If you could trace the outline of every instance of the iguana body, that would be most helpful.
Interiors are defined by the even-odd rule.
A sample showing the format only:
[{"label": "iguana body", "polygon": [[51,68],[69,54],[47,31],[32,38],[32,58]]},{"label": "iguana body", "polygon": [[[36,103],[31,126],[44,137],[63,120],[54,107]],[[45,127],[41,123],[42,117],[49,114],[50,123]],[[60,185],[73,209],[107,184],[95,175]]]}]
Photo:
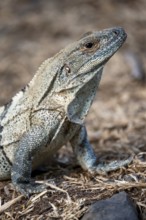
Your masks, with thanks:
[{"label": "iguana body", "polygon": [[19,191],[26,195],[30,193],[40,192],[44,189],[43,185],[37,184],[31,181],[31,173],[32,169],[38,167],[62,146],[69,141],[73,148],[76,156],[82,168],[93,173],[99,173],[114,170],[128,163],[128,161],[115,162],[104,166],[96,164],[96,157],[87,138],[86,130],[83,123],[95,96],[96,92],[101,76],[104,65],[108,60],[120,47],[126,39],[126,34],[122,28],[114,28],[98,32],[90,33],[78,41],[70,45],[53,57],[47,60],[43,63],[30,83],[12,99],[10,103],[0,108],[0,138],[1,143],[0,152],[0,180],[11,178],[13,183]]}]

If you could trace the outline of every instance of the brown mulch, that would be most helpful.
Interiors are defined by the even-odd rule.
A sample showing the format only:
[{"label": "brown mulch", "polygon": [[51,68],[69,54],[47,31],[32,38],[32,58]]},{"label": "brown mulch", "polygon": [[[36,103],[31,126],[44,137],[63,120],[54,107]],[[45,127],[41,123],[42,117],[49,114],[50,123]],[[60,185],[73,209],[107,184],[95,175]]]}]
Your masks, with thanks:
[{"label": "brown mulch", "polygon": [[130,155],[134,157],[133,162],[127,167],[103,176],[102,175],[92,176],[85,172],[77,165],[73,154],[69,146],[64,146],[58,153],[56,157],[56,161],[52,162],[47,173],[35,176],[38,181],[44,181],[48,185],[47,190],[40,194],[25,198],[15,191],[10,181],[0,182],[0,219],[5,220],[26,219],[39,220],[48,219],[77,220],[85,213],[91,203],[97,200],[109,197],[118,192],[125,190],[131,197],[138,206],[140,215],[146,220],[146,127],[146,85],[142,76],[142,80],[135,80],[132,75],[133,68],[127,59],[126,54],[136,55],[139,59],[142,65],[143,73],[139,70],[140,75],[146,72],[145,56],[146,48],[145,40],[146,32],[146,0],[137,0],[118,1],[114,0],[103,1],[101,0],[76,0],[72,1],[62,0],[47,1],[9,0],[0,2],[0,85],[1,89],[0,100],[1,105],[5,103],[22,87],[31,79],[34,73],[43,60],[53,55],[70,42],[79,38],[84,32],[115,26],[123,26],[128,34],[127,42],[124,46],[109,62],[105,68],[101,84],[98,93],[87,118],[86,122],[89,138],[98,156],[99,161],[107,163],[111,161],[126,158]]}]

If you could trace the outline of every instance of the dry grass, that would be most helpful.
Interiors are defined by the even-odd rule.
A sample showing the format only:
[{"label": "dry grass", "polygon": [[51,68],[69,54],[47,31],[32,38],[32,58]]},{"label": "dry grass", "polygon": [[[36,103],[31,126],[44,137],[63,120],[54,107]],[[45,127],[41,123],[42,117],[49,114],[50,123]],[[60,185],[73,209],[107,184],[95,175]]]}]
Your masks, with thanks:
[{"label": "dry grass", "polygon": [[[30,80],[34,71],[44,59],[53,54],[69,42],[76,39],[85,32],[102,28],[119,25],[125,27],[128,34],[127,43],[123,49],[113,57],[107,66],[100,87],[97,98],[93,104],[86,122],[89,138],[98,156],[99,161],[108,163],[113,160],[126,158],[130,155],[134,156],[133,163],[127,168],[123,168],[117,171],[104,176],[99,175],[95,176],[91,176],[85,172],[77,165],[69,146],[64,147],[58,154],[58,158],[49,169],[48,173],[35,177],[39,181],[43,181],[48,185],[47,190],[37,195],[34,195],[29,198],[25,198],[17,193],[14,189],[10,181],[0,182],[0,219],[5,220],[46,220],[50,219],[67,220],[77,220],[85,213],[91,203],[97,200],[109,197],[118,192],[126,190],[138,206],[143,219],[146,219],[146,128],[146,87],[144,82],[134,81],[130,74],[131,70],[126,59],[125,52],[131,51],[137,54],[141,60],[144,61],[146,48],[145,43],[145,37],[146,31],[145,26],[146,16],[145,12],[146,6],[145,0],[135,1],[121,1],[110,0],[105,3],[101,0],[97,1],[91,0],[70,2],[69,5],[66,0],[58,1],[33,1],[27,1],[9,0],[0,2],[0,29],[1,27],[0,42],[1,59],[0,68],[0,82],[1,90],[0,101],[2,105],[5,102],[21,87]],[[143,61],[144,71],[146,68],[145,63]]]},{"label": "dry grass", "polygon": [[[71,170],[65,169],[64,173],[69,173],[69,175],[60,175],[60,178],[54,178],[55,184],[48,184],[48,189],[38,195],[34,195],[27,199],[22,196],[17,196],[13,190],[14,189],[10,189],[10,183],[7,187],[1,199],[5,203],[0,208],[1,215],[1,219],[33,219],[37,220],[42,219],[59,219],[68,220],[79,219],[84,213],[87,209],[89,204],[90,204],[97,200],[105,198],[111,196],[115,193],[125,190],[131,195],[133,199],[137,204],[141,213],[146,207],[145,201],[146,191],[146,175],[145,170],[146,166],[146,162],[143,162],[136,157],[133,162],[128,168],[124,168],[116,172],[114,172],[106,176],[90,176],[85,173],[81,172],[75,173],[75,169],[72,168]],[[44,183],[48,178],[46,174]],[[57,172],[62,172],[58,167]],[[138,156],[142,157],[142,153]]]}]

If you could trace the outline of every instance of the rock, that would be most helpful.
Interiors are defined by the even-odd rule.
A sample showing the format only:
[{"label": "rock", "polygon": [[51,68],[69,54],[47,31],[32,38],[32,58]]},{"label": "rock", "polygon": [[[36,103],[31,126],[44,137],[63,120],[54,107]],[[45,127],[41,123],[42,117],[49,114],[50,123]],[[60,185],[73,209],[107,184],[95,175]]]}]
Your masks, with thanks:
[{"label": "rock", "polygon": [[132,201],[126,192],[121,192],[117,194],[116,194],[110,198],[103,200],[98,201],[92,205],[91,206],[89,209],[88,213],[85,214],[81,220],[140,220],[140,217],[139,219],[137,211]]}]

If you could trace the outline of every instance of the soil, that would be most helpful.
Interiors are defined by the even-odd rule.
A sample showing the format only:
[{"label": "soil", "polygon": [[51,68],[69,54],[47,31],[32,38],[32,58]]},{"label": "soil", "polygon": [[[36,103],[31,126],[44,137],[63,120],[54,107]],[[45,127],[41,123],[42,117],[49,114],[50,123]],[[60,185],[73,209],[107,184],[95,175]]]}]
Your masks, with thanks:
[{"label": "soil", "polygon": [[90,140],[98,156],[99,161],[108,163],[109,161],[122,159],[133,155],[133,162],[127,167],[105,175],[92,176],[83,171],[77,164],[73,154],[69,146],[64,146],[58,153],[49,168],[49,172],[39,175],[33,177],[39,181],[48,181],[48,189],[39,195],[34,195],[29,198],[25,198],[15,191],[10,181],[0,182],[0,219],[30,219],[34,220],[53,219],[71,220],[80,219],[87,210],[90,204],[99,199],[110,197],[115,193],[124,190],[128,193],[137,205],[142,220],[146,219],[146,135],[146,86],[145,82],[146,64],[145,60],[146,50],[146,0],[126,0],[121,1],[111,0],[104,1],[100,0],[76,0],[72,1],[62,0],[55,0],[49,1],[41,0],[8,0],[6,1],[0,1],[0,85],[1,89],[0,100],[1,105],[7,103],[16,92],[29,82],[39,66],[43,61],[56,53],[65,46],[79,38],[85,33],[89,31],[98,30],[115,26],[123,26],[129,36],[125,44],[113,57],[108,63],[105,68],[101,84],[94,102],[86,120],[86,124]]}]

